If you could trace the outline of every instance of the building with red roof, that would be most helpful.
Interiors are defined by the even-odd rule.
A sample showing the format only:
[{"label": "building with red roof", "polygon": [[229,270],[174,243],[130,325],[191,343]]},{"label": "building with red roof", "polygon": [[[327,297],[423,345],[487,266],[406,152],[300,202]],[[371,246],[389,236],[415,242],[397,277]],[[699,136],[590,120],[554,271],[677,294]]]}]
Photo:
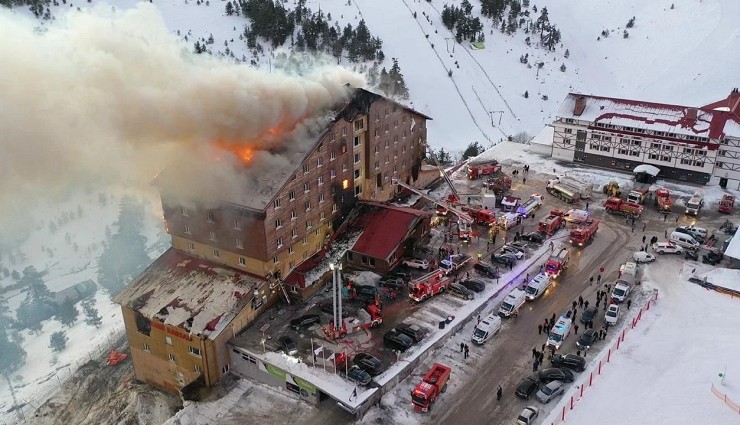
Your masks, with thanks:
[{"label": "building with red roof", "polygon": [[714,179],[723,187],[740,188],[740,92],[735,88],[727,98],[704,106],[684,106],[570,93],[563,102],[552,125],[553,129],[552,158],[606,168],[630,171],[643,164],[657,167],[661,178],[705,184]]},{"label": "building with red roof", "polygon": [[366,209],[358,217],[353,228],[358,229],[362,232],[353,245],[346,253],[344,264],[355,268],[369,270],[382,274],[391,269],[400,262],[403,256],[412,249],[414,243],[429,232],[430,226],[431,213],[412,208],[398,207],[368,202],[361,207]]}]

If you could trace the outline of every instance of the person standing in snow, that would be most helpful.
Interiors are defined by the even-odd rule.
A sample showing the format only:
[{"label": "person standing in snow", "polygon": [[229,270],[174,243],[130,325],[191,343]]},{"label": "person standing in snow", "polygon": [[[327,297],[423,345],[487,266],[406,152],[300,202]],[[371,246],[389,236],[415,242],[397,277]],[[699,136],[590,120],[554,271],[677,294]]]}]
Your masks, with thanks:
[{"label": "person standing in snow", "polygon": [[502,397],[503,391],[501,385],[499,385],[497,389],[496,397],[498,402]]}]

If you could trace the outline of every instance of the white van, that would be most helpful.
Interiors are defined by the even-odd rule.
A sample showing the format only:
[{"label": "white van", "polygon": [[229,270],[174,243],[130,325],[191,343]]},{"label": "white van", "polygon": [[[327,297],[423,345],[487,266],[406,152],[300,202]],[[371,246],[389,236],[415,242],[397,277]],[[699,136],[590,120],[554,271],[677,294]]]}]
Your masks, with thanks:
[{"label": "white van", "polygon": [[571,330],[572,324],[571,319],[565,316],[561,316],[556,323],[552,328],[548,336],[547,345],[550,346],[555,347],[555,349],[559,349],[563,342],[568,336]]},{"label": "white van", "polygon": [[694,250],[699,248],[700,244],[690,235],[683,233],[674,231],[670,235],[669,240],[677,245],[681,246],[685,248]]},{"label": "white van", "polygon": [[615,285],[612,291],[610,298],[618,303],[622,303],[626,299],[629,294],[631,289],[630,285],[627,282],[619,280]]},{"label": "white van", "polygon": [[551,286],[551,278],[544,273],[539,273],[530,281],[525,289],[526,299],[531,301],[539,297],[546,292],[547,288]]},{"label": "white van", "polygon": [[509,229],[517,225],[521,218],[518,214],[514,213],[505,213],[499,217],[498,221],[498,225],[505,229]]},{"label": "white van", "polygon": [[504,300],[500,306],[498,313],[500,317],[508,317],[512,315],[517,314],[519,309],[524,303],[526,299],[526,294],[522,289],[516,288],[509,293]]},{"label": "white van", "polygon": [[587,220],[590,215],[589,211],[578,209],[572,209],[565,213],[563,217],[565,221],[572,223],[581,223]]},{"label": "white van", "polygon": [[634,262],[627,262],[620,267],[621,276],[619,277],[627,275],[633,277],[631,278],[636,278],[637,272],[637,264]]},{"label": "white van", "polygon": [[681,226],[676,228],[677,232],[689,234],[691,236],[698,242],[705,241],[708,237],[708,233],[705,228],[690,226]]},{"label": "white van", "polygon": [[482,345],[493,336],[498,333],[502,326],[501,318],[494,314],[490,314],[475,327],[472,338],[473,344]]}]

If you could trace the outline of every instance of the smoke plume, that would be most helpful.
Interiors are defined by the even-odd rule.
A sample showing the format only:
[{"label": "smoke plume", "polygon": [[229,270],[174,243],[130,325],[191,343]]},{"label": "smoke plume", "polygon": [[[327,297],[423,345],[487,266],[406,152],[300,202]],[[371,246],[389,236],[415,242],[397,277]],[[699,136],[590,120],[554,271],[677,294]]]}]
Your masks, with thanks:
[{"label": "smoke plume", "polygon": [[[113,12],[110,8],[67,12],[39,29],[40,22],[0,9],[0,55],[3,59],[0,68],[0,212],[0,240],[17,224],[12,218],[23,217],[36,200],[65,192],[71,188],[102,183],[146,184],[173,159],[188,160],[194,166],[216,140],[233,145],[243,143],[268,151],[254,155],[254,166],[260,168],[259,161],[277,161],[275,150],[289,153],[292,147],[279,144],[296,138],[283,136],[298,130],[302,135],[311,125],[306,121],[321,115],[348,95],[347,83],[357,88],[364,85],[363,77],[338,67],[316,69],[311,75],[300,77],[267,72],[191,52],[192,48],[172,35],[154,6],[143,3],[133,9]],[[188,173],[187,167],[174,167]],[[283,137],[273,137],[277,130]]]}]

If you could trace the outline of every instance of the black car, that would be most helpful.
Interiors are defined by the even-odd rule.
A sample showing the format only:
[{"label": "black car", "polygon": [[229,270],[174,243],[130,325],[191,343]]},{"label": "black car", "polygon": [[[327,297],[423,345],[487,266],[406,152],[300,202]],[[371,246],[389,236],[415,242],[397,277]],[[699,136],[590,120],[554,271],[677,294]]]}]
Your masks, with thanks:
[{"label": "black car", "polygon": [[[328,314],[333,315],[334,309],[333,303],[329,301],[330,302],[324,302],[319,304],[319,308],[321,312]],[[342,316],[347,318],[348,314],[348,313],[343,304],[342,309]]]},{"label": "black car", "polygon": [[423,339],[426,333],[423,328],[419,326],[414,324],[401,323],[395,326],[395,330],[409,337],[416,343],[417,343]]},{"label": "black car", "polygon": [[574,375],[572,371],[567,369],[559,368],[547,368],[545,369],[541,369],[538,374],[539,380],[543,383],[548,383],[552,381],[558,381],[565,382],[569,383],[574,381]]},{"label": "black car", "polygon": [[515,264],[517,260],[515,255],[510,253],[495,253],[491,255],[491,260],[494,262],[502,264],[506,264],[510,262],[514,264]]},{"label": "black car", "polygon": [[580,317],[580,322],[585,324],[586,322],[590,321],[594,321],[596,317],[598,312],[598,308],[594,305],[590,306],[584,310]]},{"label": "black car", "polygon": [[307,328],[320,323],[320,318],[318,314],[308,314],[292,320],[289,326],[295,330],[299,330]]},{"label": "black car", "polygon": [[462,280],[461,285],[471,290],[476,292],[480,292],[484,291],[486,286],[485,282],[482,281],[477,279],[469,279],[464,281],[463,282]]},{"label": "black car", "polygon": [[386,276],[393,278],[398,278],[404,281],[405,282],[409,282],[412,278],[412,274],[408,272],[400,271],[395,271]]},{"label": "black car", "polygon": [[414,345],[414,341],[408,336],[400,332],[391,330],[385,333],[383,338],[384,346],[392,350],[404,352],[410,348]]},{"label": "black car", "polygon": [[448,287],[447,292],[451,295],[461,298],[465,300],[471,300],[475,298],[475,293],[464,286],[454,283]]},{"label": "black car", "polygon": [[524,399],[528,399],[538,390],[539,386],[539,379],[535,376],[525,378],[520,382],[515,391],[515,395],[520,398]]},{"label": "black car", "polygon": [[355,355],[353,359],[353,363],[370,374],[372,376],[376,376],[382,373],[385,369],[382,363],[379,359],[368,353],[360,352]]},{"label": "black car", "polygon": [[361,386],[366,386],[370,383],[372,379],[369,373],[358,366],[350,366],[346,375],[347,379]]},{"label": "black car", "polygon": [[290,356],[294,356],[298,354],[297,348],[295,342],[288,336],[280,336],[277,341],[281,351]]},{"label": "black car", "polygon": [[401,278],[395,277],[384,277],[380,279],[379,284],[380,287],[388,288],[393,290],[397,290],[405,286],[405,282]]},{"label": "black car", "polygon": [[536,232],[531,232],[521,236],[521,239],[532,243],[542,244],[545,240],[545,236],[543,234]]},{"label": "black car", "polygon": [[695,260],[698,261],[699,257],[697,252],[694,250],[686,250],[684,251],[685,259]]},{"label": "black car", "polygon": [[364,285],[355,285],[352,287],[357,297],[364,298],[375,298],[378,292],[376,286]]},{"label": "black car", "polygon": [[720,262],[723,258],[723,254],[720,252],[715,252],[711,251],[706,254],[702,256],[702,263],[706,264],[715,265]]},{"label": "black car", "polygon": [[590,349],[594,342],[598,340],[598,334],[596,330],[592,329],[589,329],[584,332],[576,343],[578,348],[582,349],[586,348]]},{"label": "black car", "polygon": [[494,279],[499,278],[500,274],[497,272],[497,268],[489,263],[481,262],[476,262],[473,267],[474,270],[480,274],[489,278]]},{"label": "black car", "polygon": [[585,365],[586,363],[584,358],[580,356],[573,354],[558,354],[551,358],[551,363],[553,367],[562,368],[566,368],[578,372],[583,372],[585,369]]}]

